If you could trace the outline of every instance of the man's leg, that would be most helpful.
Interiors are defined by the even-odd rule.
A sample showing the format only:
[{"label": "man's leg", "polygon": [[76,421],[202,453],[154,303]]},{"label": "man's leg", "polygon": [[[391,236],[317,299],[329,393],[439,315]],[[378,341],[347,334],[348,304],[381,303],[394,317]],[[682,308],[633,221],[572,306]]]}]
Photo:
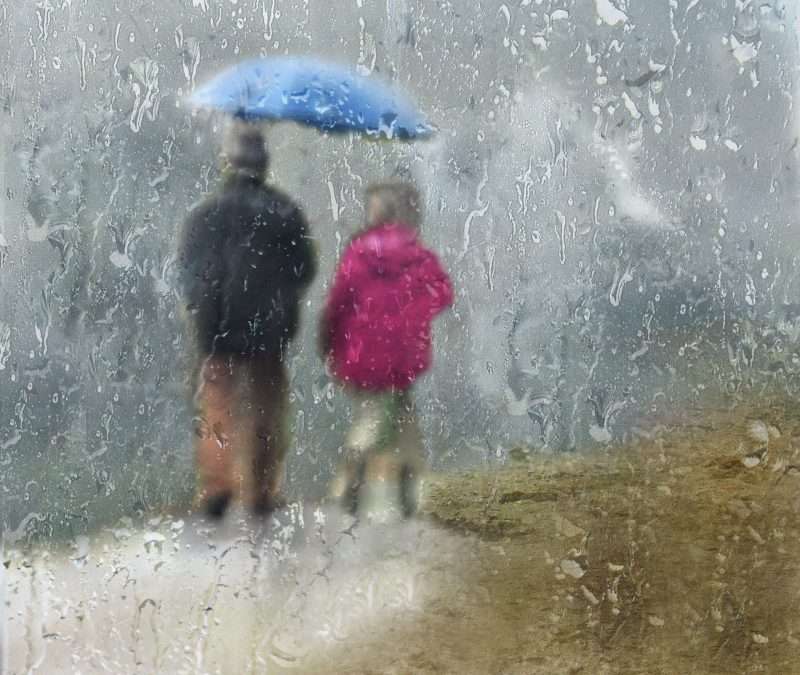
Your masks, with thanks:
[{"label": "man's leg", "polygon": [[248,455],[245,460],[249,464],[251,484],[250,497],[252,509],[257,513],[268,514],[282,505],[281,491],[285,469],[285,460],[288,448],[288,439],[285,426],[288,403],[288,379],[280,353],[255,356],[249,364],[248,401],[244,414],[248,417],[249,439],[247,446]]},{"label": "man's leg", "polygon": [[196,458],[199,482],[198,499],[210,516],[219,517],[223,515],[234,493],[234,466],[233,445],[235,418],[237,378],[235,359],[229,355],[207,357],[200,370],[196,399],[199,408],[200,422],[196,431]]}]

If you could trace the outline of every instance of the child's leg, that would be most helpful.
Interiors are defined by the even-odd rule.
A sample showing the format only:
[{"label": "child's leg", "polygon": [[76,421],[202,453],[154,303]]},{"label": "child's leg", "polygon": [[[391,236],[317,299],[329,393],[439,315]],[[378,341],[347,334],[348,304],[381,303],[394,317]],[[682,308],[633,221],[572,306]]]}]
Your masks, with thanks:
[{"label": "child's leg", "polygon": [[344,492],[342,496],[342,506],[347,513],[353,516],[357,516],[360,506],[360,502],[361,492],[365,482],[367,465],[367,458],[364,454],[360,456],[351,458],[345,464],[344,470],[346,478],[346,484]]},{"label": "child's leg", "polygon": [[235,358],[229,356],[207,356],[200,370],[198,388],[196,396],[200,414],[200,422],[196,439],[196,458],[199,482],[198,499],[211,516],[222,517],[235,491],[233,470],[234,462],[232,442],[234,434],[237,378]]},{"label": "child's leg", "polygon": [[285,420],[288,404],[288,380],[280,353],[256,356],[252,361],[249,370],[249,406],[246,412],[249,438],[245,447],[248,454],[245,461],[249,462],[251,483],[250,498],[252,508],[256,513],[269,514],[281,505],[280,491],[283,483],[287,450],[287,439]]},{"label": "child's leg", "polygon": [[384,426],[385,397],[379,394],[361,393],[354,396],[354,419],[345,441],[345,460],[344,464],[345,488],[342,497],[342,507],[352,515],[356,515],[359,509],[361,493],[364,485],[369,458],[380,444]]},{"label": "child's leg", "polygon": [[401,512],[406,519],[414,514],[418,505],[418,487],[424,466],[423,453],[423,440],[416,413],[416,409],[409,390],[396,393],[397,425],[398,432],[397,441],[397,447],[400,460],[399,473],[399,496]]}]

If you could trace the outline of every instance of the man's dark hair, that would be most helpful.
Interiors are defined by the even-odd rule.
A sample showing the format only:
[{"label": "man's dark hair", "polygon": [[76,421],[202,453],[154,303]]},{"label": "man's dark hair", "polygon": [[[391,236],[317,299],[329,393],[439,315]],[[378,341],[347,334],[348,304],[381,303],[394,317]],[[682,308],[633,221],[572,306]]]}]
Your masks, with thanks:
[{"label": "man's dark hair", "polygon": [[228,125],[223,140],[222,155],[227,164],[230,171],[257,178],[263,178],[269,165],[269,159],[264,136],[260,128],[254,123],[234,118]]}]

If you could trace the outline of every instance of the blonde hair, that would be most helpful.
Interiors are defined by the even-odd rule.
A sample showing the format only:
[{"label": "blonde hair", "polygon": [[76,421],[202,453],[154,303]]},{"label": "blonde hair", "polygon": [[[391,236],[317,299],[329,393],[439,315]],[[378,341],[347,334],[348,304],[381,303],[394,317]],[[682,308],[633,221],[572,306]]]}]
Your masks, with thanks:
[{"label": "blonde hair", "polygon": [[[423,206],[422,198],[419,191],[412,183],[404,181],[389,181],[370,185],[365,191],[368,225],[375,225],[392,222],[401,223],[416,228],[421,225]],[[374,204],[377,212],[370,215],[370,204]]]}]

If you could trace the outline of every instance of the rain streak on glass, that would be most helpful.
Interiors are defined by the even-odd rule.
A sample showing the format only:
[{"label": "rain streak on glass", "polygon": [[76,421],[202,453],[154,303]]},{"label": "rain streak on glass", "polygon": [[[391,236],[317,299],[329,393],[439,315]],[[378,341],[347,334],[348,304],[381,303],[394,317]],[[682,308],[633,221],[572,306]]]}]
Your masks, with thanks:
[{"label": "rain streak on glass", "polygon": [[0,7],[0,673],[203,672],[537,672],[795,673],[800,632],[794,600],[800,554],[796,496],[800,472],[800,263],[797,259],[799,8],[784,0],[634,2],[630,0],[404,0],[327,3],[291,0],[30,0]]}]

